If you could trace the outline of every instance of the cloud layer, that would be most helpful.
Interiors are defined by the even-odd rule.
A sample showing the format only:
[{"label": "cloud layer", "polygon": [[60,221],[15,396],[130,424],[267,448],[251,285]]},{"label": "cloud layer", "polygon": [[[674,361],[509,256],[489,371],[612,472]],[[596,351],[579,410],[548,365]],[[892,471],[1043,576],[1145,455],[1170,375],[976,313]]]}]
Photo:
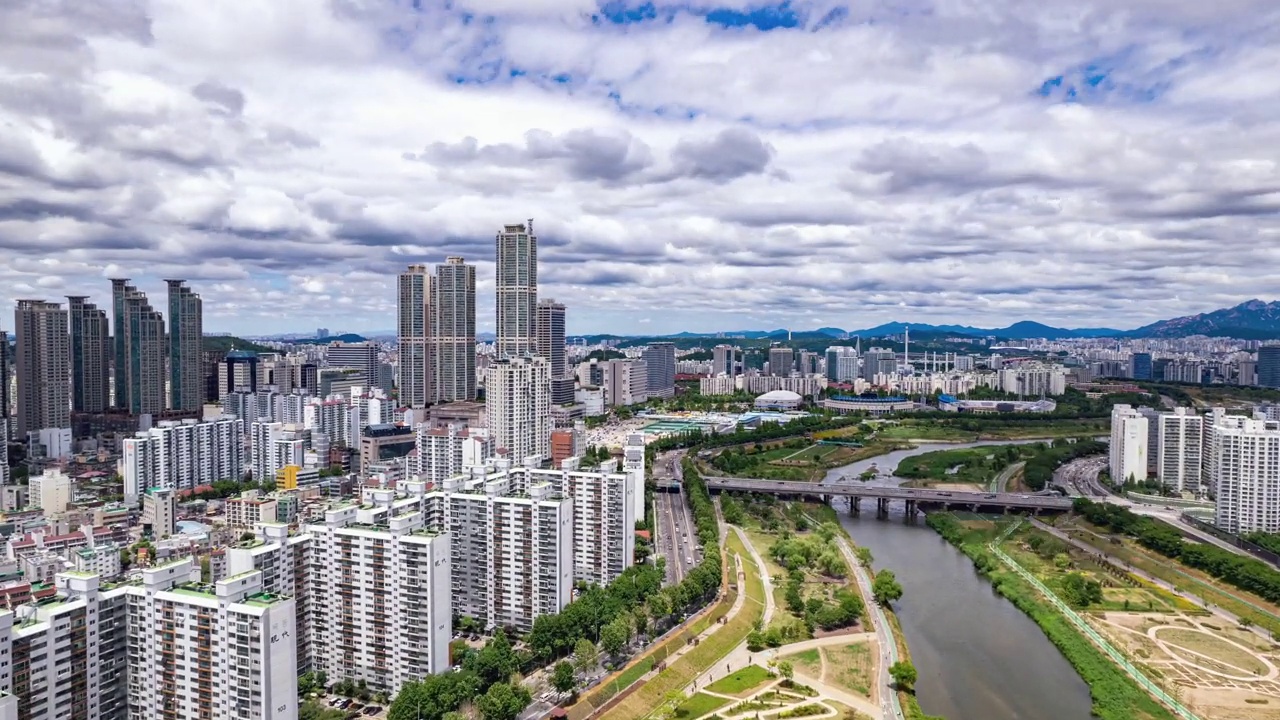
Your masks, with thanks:
[{"label": "cloud layer", "polygon": [[187,277],[206,300],[206,328],[251,334],[324,327],[371,331],[394,326],[394,275],[402,266],[461,254],[479,265],[481,329],[491,328],[493,235],[502,224],[534,217],[541,243],[543,293],[568,303],[571,332],[657,332],[765,327],[865,326],[892,319],[994,325],[1028,317],[1063,325],[1129,325],[1271,297],[1280,257],[1280,11],[1269,0],[1224,0],[1213,5],[1149,0],[969,3],[958,0],[853,3],[723,0],[715,7],[612,0],[460,0],[437,2],[124,0],[106,5],[65,0],[13,0],[0,6],[0,301],[80,293],[107,301],[110,276],[132,277],[160,298],[163,277]]}]

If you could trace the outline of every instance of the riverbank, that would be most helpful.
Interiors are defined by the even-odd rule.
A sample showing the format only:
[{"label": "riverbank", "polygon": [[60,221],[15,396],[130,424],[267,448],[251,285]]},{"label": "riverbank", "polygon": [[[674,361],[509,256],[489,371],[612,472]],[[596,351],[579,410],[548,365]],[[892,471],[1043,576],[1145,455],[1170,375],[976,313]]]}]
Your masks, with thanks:
[{"label": "riverbank", "polygon": [[1096,646],[1082,634],[1029,583],[991,554],[986,545],[1000,533],[997,523],[989,523],[990,528],[964,523],[947,513],[932,513],[925,522],[946,540],[971,559],[978,572],[989,580],[995,590],[1034,621],[1090,688],[1094,715],[1103,720],[1133,720],[1138,717],[1153,720],[1174,720],[1175,716],[1170,710],[1150,696],[1131,679]]}]

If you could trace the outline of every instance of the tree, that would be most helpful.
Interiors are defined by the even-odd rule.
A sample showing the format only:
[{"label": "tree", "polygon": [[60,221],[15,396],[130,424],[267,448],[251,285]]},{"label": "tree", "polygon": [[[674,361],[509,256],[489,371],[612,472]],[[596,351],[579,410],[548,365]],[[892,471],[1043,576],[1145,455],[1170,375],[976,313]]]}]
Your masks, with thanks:
[{"label": "tree", "polygon": [[1078,607],[1083,607],[1100,602],[1102,598],[1102,592],[1101,585],[1096,581],[1088,579],[1081,573],[1074,572],[1064,576],[1061,587],[1061,594],[1068,604]]},{"label": "tree", "polygon": [[521,686],[514,686],[505,682],[493,684],[482,696],[476,699],[476,705],[484,720],[515,720],[529,703],[531,699],[529,692]]},{"label": "tree", "polygon": [[855,553],[857,557],[859,564],[864,567],[870,567],[873,561],[872,553],[870,549],[864,546],[860,546],[855,549]]},{"label": "tree", "polygon": [[579,672],[585,673],[595,668],[598,661],[598,651],[596,645],[586,638],[580,638],[574,646],[575,666]]},{"label": "tree", "polygon": [[890,666],[889,673],[893,681],[898,688],[908,692],[911,691],[917,679],[917,671],[911,663],[903,661],[899,661]]},{"label": "tree", "polygon": [[649,614],[657,622],[664,620],[671,614],[671,604],[668,596],[664,593],[657,593],[649,598],[647,602]]},{"label": "tree", "polygon": [[576,686],[576,680],[573,667],[568,661],[561,661],[555,665],[552,675],[551,684],[556,690],[562,693],[570,692]]},{"label": "tree", "polygon": [[406,682],[397,694],[388,711],[388,720],[443,720],[444,716],[472,699],[479,691],[479,679],[472,672],[464,671],[431,676],[419,681]]},{"label": "tree", "polygon": [[878,604],[883,606],[900,599],[903,593],[901,585],[897,582],[896,577],[891,570],[882,570],[877,573],[872,587],[873,595]]},{"label": "tree", "polygon": [[770,663],[773,668],[780,676],[789,681],[794,678],[794,669],[792,663],[788,661],[779,661],[775,660]]},{"label": "tree", "polygon": [[504,633],[500,628],[478,653],[468,656],[464,662],[464,668],[476,674],[482,683],[481,687],[486,688],[494,684],[506,682],[521,664]]},{"label": "tree", "polygon": [[608,655],[616,655],[622,651],[630,639],[630,626],[624,616],[619,616],[604,626],[601,630],[601,646]]}]

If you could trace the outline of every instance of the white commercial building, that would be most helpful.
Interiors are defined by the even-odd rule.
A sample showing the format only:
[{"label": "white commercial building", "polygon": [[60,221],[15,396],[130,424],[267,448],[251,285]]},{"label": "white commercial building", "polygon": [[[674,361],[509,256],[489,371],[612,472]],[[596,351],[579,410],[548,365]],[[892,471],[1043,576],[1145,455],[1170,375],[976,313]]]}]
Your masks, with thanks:
[{"label": "white commercial building", "polygon": [[142,525],[150,527],[152,537],[156,539],[164,539],[176,533],[177,499],[175,491],[170,488],[153,487],[148,489],[143,495]]},{"label": "white commercial building", "polygon": [[1164,487],[1179,492],[1203,494],[1206,490],[1201,481],[1204,419],[1189,408],[1175,408],[1172,412],[1159,414],[1159,453],[1158,476]]},{"label": "white commercial building", "polygon": [[[446,671],[449,666],[449,643],[452,637],[451,580],[450,537],[428,529],[419,499],[396,499],[392,490],[366,491],[366,505],[352,504],[327,510],[323,522],[306,526],[312,538],[309,597],[315,600],[311,609],[312,668],[336,679],[348,678],[394,694],[406,682]],[[490,575],[491,583],[500,576]]]},{"label": "white commercial building", "polygon": [[626,406],[645,402],[648,398],[648,367],[643,361],[632,359],[614,359],[602,363],[602,382],[606,404],[610,406]]},{"label": "white commercial building", "polygon": [[123,441],[121,467],[126,503],[133,504],[150,488],[158,487],[179,490],[208,485],[220,480],[241,480],[244,470],[244,450],[241,421],[233,416],[225,415],[208,421],[185,420],[180,422],[166,421]]},{"label": "white commercial building", "polygon": [[278,501],[275,497],[264,495],[258,490],[250,490],[241,493],[239,497],[227,499],[224,505],[227,525],[234,529],[249,529],[257,527],[261,523],[268,522],[272,523],[276,522],[278,515]]},{"label": "white commercial building", "polygon": [[1132,481],[1144,481],[1147,477],[1148,429],[1148,418],[1127,404],[1118,404],[1113,406],[1111,420],[1111,438],[1109,452],[1109,471],[1114,482],[1121,483]]},{"label": "white commercial building", "polygon": [[59,470],[55,469],[48,469],[39,475],[31,476],[28,481],[29,489],[29,501],[32,506],[41,508],[45,515],[65,512],[70,504],[72,497],[71,489],[72,479]]},{"label": "white commercial building", "polygon": [[1211,468],[1211,482],[1216,492],[1216,525],[1227,532],[1241,534],[1256,531],[1273,533],[1280,532],[1280,423],[1270,421],[1223,415],[1213,425],[1215,455]]},{"label": "white commercial building", "polygon": [[630,480],[633,504],[633,517],[637,522],[645,517],[645,486],[646,442],[644,433],[632,433],[627,436],[623,451],[623,458],[622,469]]},{"label": "white commercial building", "polygon": [[498,359],[489,365],[486,377],[486,416],[490,434],[497,450],[507,450],[508,456],[522,462],[533,456],[546,460],[550,458],[550,436],[553,426],[550,408],[550,384],[549,365],[544,358],[528,356]]}]

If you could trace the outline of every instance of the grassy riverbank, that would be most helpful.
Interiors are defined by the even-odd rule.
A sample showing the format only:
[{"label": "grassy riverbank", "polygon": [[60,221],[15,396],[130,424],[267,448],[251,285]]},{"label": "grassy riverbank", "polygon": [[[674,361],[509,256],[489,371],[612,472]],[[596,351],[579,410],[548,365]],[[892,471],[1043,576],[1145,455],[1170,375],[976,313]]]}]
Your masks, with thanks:
[{"label": "grassy riverbank", "polygon": [[1094,715],[1102,720],[1173,720],[1175,716],[1164,706],[1151,697],[1110,660],[1026,581],[1011,571],[989,552],[987,545],[999,532],[999,526],[992,522],[961,522],[950,514],[934,513],[928,516],[927,523],[947,540],[972,559],[978,571],[990,580],[994,588],[1037,623],[1048,638],[1062,653],[1090,688]]}]

